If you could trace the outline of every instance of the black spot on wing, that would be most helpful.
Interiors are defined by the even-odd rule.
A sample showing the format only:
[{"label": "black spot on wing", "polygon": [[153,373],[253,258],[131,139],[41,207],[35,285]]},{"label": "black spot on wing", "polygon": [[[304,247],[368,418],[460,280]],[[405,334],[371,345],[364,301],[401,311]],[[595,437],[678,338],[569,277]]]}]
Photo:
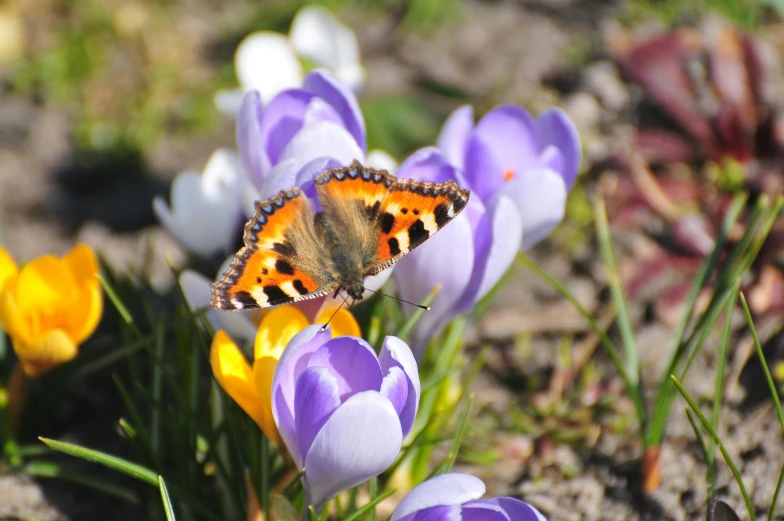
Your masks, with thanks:
[{"label": "black spot on wing", "polygon": [[304,295],[308,293],[308,291],[300,279],[296,279],[293,281],[293,285],[296,290],[300,295]]},{"label": "black spot on wing", "polygon": [[294,275],[294,268],[286,261],[282,259],[278,259],[275,265],[275,269],[280,273],[284,275]]},{"label": "black spot on wing", "polygon": [[262,279],[261,277],[257,277],[256,280],[257,283],[260,284],[262,283]]},{"label": "black spot on wing", "polygon": [[454,199],[453,204],[453,209],[455,214],[459,213],[465,206],[467,203],[467,199],[463,199],[463,198],[458,197]]},{"label": "black spot on wing", "polygon": [[439,229],[443,227],[450,220],[449,213],[449,207],[446,203],[441,203],[435,207],[434,212],[434,216],[436,224]]},{"label": "black spot on wing", "polygon": [[421,212],[417,209],[414,209],[413,212],[414,215],[419,215],[420,213]]},{"label": "black spot on wing", "polygon": [[394,225],[395,219],[394,215],[387,212],[382,215],[381,220],[381,229],[383,233],[388,234],[392,229]]},{"label": "black spot on wing", "polygon": [[237,309],[253,308],[258,307],[258,304],[248,291],[238,291],[233,295],[232,299],[233,303],[238,304]]},{"label": "black spot on wing", "polygon": [[296,255],[296,251],[294,247],[290,243],[286,242],[281,242],[283,243],[278,242],[273,244],[272,250],[280,254],[285,257],[290,257]]},{"label": "black spot on wing", "polygon": [[401,253],[398,240],[394,237],[393,237],[388,240],[388,245],[392,256],[395,256]]},{"label": "black spot on wing", "polygon": [[268,299],[268,303],[271,305],[274,305],[286,302],[292,300],[279,286],[275,285],[267,285],[269,286],[264,286],[263,290]]},{"label": "black spot on wing", "polygon": [[429,238],[429,233],[427,229],[426,229],[422,220],[419,219],[410,226],[408,230],[409,240],[409,249],[412,249],[416,246],[420,244],[428,238]]}]

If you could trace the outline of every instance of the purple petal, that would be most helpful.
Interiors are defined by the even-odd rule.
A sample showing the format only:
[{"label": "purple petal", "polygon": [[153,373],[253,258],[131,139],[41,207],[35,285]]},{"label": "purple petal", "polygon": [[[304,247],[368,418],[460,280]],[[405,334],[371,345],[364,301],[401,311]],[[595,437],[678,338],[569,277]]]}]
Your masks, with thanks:
[{"label": "purple petal", "polygon": [[[341,403],[337,380],[325,367],[309,367],[299,377],[296,384],[294,414],[295,426],[299,441],[300,454],[307,455],[313,441],[319,431]],[[300,469],[303,462],[299,460]]]},{"label": "purple petal", "polygon": [[483,202],[478,198],[474,197],[469,199],[467,206],[463,211],[463,215],[466,215],[471,226],[471,233],[473,238],[474,256],[473,275],[459,302],[455,304],[455,313],[460,313],[466,310],[476,302],[479,289],[486,269],[490,251],[493,246],[493,230],[491,221]]},{"label": "purple petal", "polygon": [[331,339],[318,349],[309,360],[308,367],[325,367],[336,379],[340,397],[342,401],[357,393],[370,390],[379,391],[381,387],[383,377],[379,363],[373,348],[362,339],[348,336]]},{"label": "purple petal", "polygon": [[322,345],[331,338],[331,329],[321,330],[321,325],[315,324],[305,328],[301,332],[294,336],[287,346],[278,362],[273,379],[272,390],[272,408],[273,416],[283,439],[287,446],[294,460],[299,465],[304,459],[299,450],[298,438],[294,422],[294,411],[295,391],[297,378],[307,367],[307,363],[314,352]]},{"label": "purple petal", "polygon": [[290,89],[279,94],[266,106],[259,130],[261,139],[258,145],[264,148],[271,164],[275,164],[280,160],[280,156],[286,146],[292,138],[303,126],[303,120],[308,105],[313,98],[314,94],[298,89]]},{"label": "purple petal", "polygon": [[486,295],[500,279],[512,264],[521,245],[524,237],[523,228],[523,222],[518,209],[514,202],[507,196],[502,195],[497,197],[489,211],[490,225],[492,236],[479,277],[474,276],[478,281],[476,292],[470,296],[472,304]]},{"label": "purple petal", "polygon": [[342,165],[347,165],[355,160],[364,161],[364,154],[349,133],[341,126],[330,121],[321,121],[303,128],[288,143],[278,159],[282,161],[295,157],[298,171],[309,162],[315,159],[325,157],[333,159]]},{"label": "purple petal", "polygon": [[317,175],[328,169],[335,168],[342,166],[340,162],[330,157],[319,157],[307,163],[297,172],[295,185],[301,188],[306,197],[310,198],[315,212],[322,211],[317,197],[314,180]]},{"label": "purple petal", "polygon": [[473,106],[468,105],[464,105],[455,110],[448,118],[443,126],[437,142],[438,148],[442,150],[446,158],[450,163],[458,168],[464,168],[464,160],[470,134],[474,124]]},{"label": "purple petal", "polygon": [[239,110],[236,131],[237,146],[242,163],[249,177],[256,187],[260,187],[270,166],[270,161],[265,151],[261,128],[263,117],[263,108],[260,93],[255,90],[251,90],[244,96]]},{"label": "purple petal", "polygon": [[490,145],[479,135],[473,135],[469,141],[466,154],[464,174],[470,189],[483,200],[489,199],[503,185],[505,177],[505,170],[499,159]]},{"label": "purple petal", "polygon": [[462,521],[510,521],[509,517],[501,507],[489,501],[471,501],[462,505]]},{"label": "purple petal", "polygon": [[515,202],[523,221],[523,236],[522,249],[527,249],[547,236],[563,218],[567,193],[567,189],[564,181],[558,173],[548,169],[535,169],[523,173],[506,184],[502,189],[502,193],[508,196]]},{"label": "purple petal", "polygon": [[535,123],[540,150],[544,150],[549,145],[555,146],[563,155],[563,170],[557,170],[562,176],[565,182],[567,190],[571,188],[577,176],[581,159],[581,144],[579,135],[575,126],[565,113],[560,108],[551,108],[540,115]]},{"label": "purple petal", "polygon": [[471,475],[458,473],[447,473],[432,478],[422,483],[413,489],[401,500],[389,521],[398,521],[408,515],[431,507],[440,506],[459,505],[480,498],[485,492],[485,485],[481,480]]},{"label": "purple petal", "polygon": [[323,69],[316,69],[307,74],[304,81],[304,89],[314,93],[326,101],[335,108],[340,115],[346,128],[352,135],[364,154],[366,150],[365,123],[355,93],[343,85],[330,73]]},{"label": "purple petal", "polygon": [[320,121],[331,121],[343,127],[343,120],[334,107],[321,98],[313,97],[307,106],[303,118],[303,126],[307,126]]},{"label": "purple petal", "polygon": [[[407,401],[409,388],[408,381],[404,372],[398,367],[392,367],[385,376],[381,384],[380,393],[389,399],[396,411],[398,415],[400,415]],[[404,429],[404,435],[407,434]]]},{"label": "purple petal", "polygon": [[405,375],[407,384],[406,400],[402,408],[396,408],[399,413],[404,436],[408,434],[413,424],[418,407],[421,390],[418,368],[413,352],[404,341],[394,336],[386,336],[379,355],[379,363],[384,374],[390,373],[393,368],[400,368]]},{"label": "purple petal", "polygon": [[296,178],[298,170],[298,162],[296,158],[289,158],[279,162],[268,172],[260,189],[259,194],[260,201],[263,201],[272,197],[282,190],[291,188],[296,186]]},{"label": "purple petal", "polygon": [[447,162],[446,159],[440,150],[434,147],[426,147],[416,151],[403,162],[398,169],[397,176],[401,178],[408,178],[415,179],[419,181],[442,183],[451,180],[456,180],[456,168]]},{"label": "purple petal", "polygon": [[[518,175],[526,170],[537,166],[541,148],[538,143],[534,123],[527,111],[521,107],[514,105],[500,105],[489,112],[478,122],[472,138],[479,138],[487,148],[502,172],[510,171]],[[473,175],[482,175],[482,171],[478,171]],[[474,153],[470,145],[469,154]],[[465,169],[469,170],[468,160]]]},{"label": "purple petal", "polygon": [[474,266],[474,247],[471,227],[465,211],[433,237],[398,262],[395,272],[395,276],[401,297],[412,302],[421,302],[439,284],[440,290],[431,305],[431,310],[425,313],[412,334],[412,341],[417,358],[421,357],[421,352],[430,337],[438,332],[445,324],[456,316],[455,307],[470,282]]},{"label": "purple petal", "polygon": [[374,390],[353,395],[337,409],[317,434],[305,459],[305,483],[309,504],[319,511],[328,500],[341,491],[357,485],[383,472],[395,461],[402,445],[402,433],[398,416],[389,400]]},{"label": "purple petal", "polygon": [[458,505],[453,505],[449,506],[437,506],[418,511],[403,518],[398,521],[461,521],[461,507]]},{"label": "purple petal", "polygon": [[514,498],[508,497],[499,497],[491,499],[490,501],[500,506],[507,514],[512,521],[547,521],[545,517],[534,507],[524,502]]}]

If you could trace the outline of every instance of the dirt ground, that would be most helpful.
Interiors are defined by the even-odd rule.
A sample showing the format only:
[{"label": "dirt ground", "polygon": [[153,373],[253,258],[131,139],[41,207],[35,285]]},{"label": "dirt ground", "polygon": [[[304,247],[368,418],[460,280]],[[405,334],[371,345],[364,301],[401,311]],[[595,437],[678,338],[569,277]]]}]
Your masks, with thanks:
[{"label": "dirt ground", "polygon": [[[467,448],[494,450],[499,458],[490,466],[461,461],[455,470],[467,470],[486,481],[489,495],[516,495],[538,507],[550,520],[691,520],[704,518],[707,493],[705,465],[680,400],[676,401],[661,457],[662,487],[647,497],[637,492],[641,449],[634,425],[618,426],[617,417],[629,417],[632,410],[608,361],[598,348],[590,361],[597,368],[601,396],[612,396],[610,414],[600,414],[568,386],[559,395],[569,412],[553,419],[532,415],[540,425],[524,435],[510,428],[510,410],[532,411],[553,389],[562,337],[575,337],[572,359],[592,353],[596,345],[580,315],[534,274],[524,270],[517,273],[489,310],[468,332],[469,354],[492,344],[487,365],[475,382],[477,425],[495,425],[491,438],[478,427],[467,435]],[[570,0],[467,2],[463,15],[425,36],[396,32],[391,21],[366,23],[355,13],[346,13],[346,20],[357,32],[368,73],[367,95],[409,93],[423,77],[459,87],[479,101],[503,99],[537,109],[553,103],[561,105],[575,121],[584,139],[586,181],[589,187],[610,150],[629,133],[629,121],[624,115],[635,92],[622,81],[606,45],[620,29],[616,19],[619,7],[609,2]],[[0,95],[0,218],[6,247],[20,262],[48,252],[63,254],[77,241],[91,244],[115,270],[140,269],[149,244],[154,251],[151,275],[154,287],[163,292],[173,283],[164,255],[183,266],[186,254],[156,223],[150,207],[154,194],[168,195],[168,184],[176,173],[186,168],[200,169],[215,146],[233,146],[233,124],[227,120],[209,136],[186,140],[163,137],[143,160],[122,162],[131,175],[104,176],[105,170],[119,168],[117,160],[81,156],[74,151],[71,121],[65,110],[36,100]],[[761,377],[753,363],[744,369],[739,356],[729,373],[720,431],[742,474],[759,514],[767,511],[784,457],[784,444],[775,412],[763,392],[744,385]],[[145,512],[67,482],[0,475],[0,519],[66,520],[139,519]],[[108,376],[64,391],[64,406],[41,434],[128,456],[115,430],[118,401]],[[599,256],[589,244],[575,255],[552,241],[539,246],[532,256],[568,286],[600,318],[611,309]],[[630,303],[646,382],[658,378],[673,330],[648,311],[656,295]],[[712,397],[718,342],[712,338],[684,383],[695,398],[706,401]],[[740,511],[743,504],[737,485],[720,456],[717,470],[718,496]],[[541,434],[565,425],[575,433],[573,443],[556,443]],[[579,70],[571,65],[578,51],[591,57]],[[640,240],[632,231],[618,243]],[[778,506],[776,519],[784,519],[784,506]],[[128,484],[114,473],[106,478]]]}]

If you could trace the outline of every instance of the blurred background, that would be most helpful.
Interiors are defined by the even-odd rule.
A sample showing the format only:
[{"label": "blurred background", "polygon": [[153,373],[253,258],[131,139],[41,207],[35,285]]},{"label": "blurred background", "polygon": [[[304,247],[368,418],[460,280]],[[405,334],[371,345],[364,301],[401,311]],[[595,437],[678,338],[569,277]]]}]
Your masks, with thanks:
[{"label": "blurred background", "polygon": [[[779,194],[784,186],[784,125],[779,108],[784,105],[784,0],[332,0],[321,3],[356,34],[366,78],[358,94],[368,130],[368,149],[382,148],[399,161],[421,146],[433,144],[448,113],[466,102],[480,115],[499,103],[519,103],[535,114],[553,105],[563,108],[576,124],[584,144],[581,177],[570,195],[564,224],[533,253],[598,316],[607,300],[606,278],[598,268],[590,195],[602,192],[606,197],[611,223],[620,231],[619,258],[646,368],[659,371],[658,348],[678,318],[678,309],[734,193]],[[157,293],[171,290],[174,281],[167,262],[185,267],[186,253],[157,223],[150,204],[157,194],[167,199],[172,178],[184,169],[200,172],[216,147],[235,147],[235,120],[216,107],[216,93],[240,87],[234,53],[244,36],[261,29],[286,33],[303,2],[287,0],[52,0],[0,1],[0,233],[6,247],[20,263],[45,253],[64,254],[76,241],[92,245],[112,269],[144,273]],[[611,518],[616,511],[601,502],[617,493],[621,505],[634,501],[602,471],[618,462],[588,463],[569,447],[594,447],[616,382],[592,380],[571,395],[557,378],[559,356],[586,366],[595,345],[576,344],[577,355],[558,349],[558,335],[579,335],[587,330],[582,319],[531,274],[517,273],[494,307],[469,333],[472,340],[506,345],[489,356],[490,389],[479,401],[502,417],[525,390],[527,404],[509,432],[536,431],[534,438],[502,434],[491,442],[470,445],[466,459],[482,465],[491,490],[518,480],[523,466],[530,485],[524,491],[558,514],[557,496],[571,498],[588,519]],[[784,303],[784,235],[779,223],[748,278],[749,300],[773,358],[784,355],[780,324]],[[702,475],[688,452],[692,435],[684,419],[673,431],[675,449],[664,456],[660,508],[676,519],[703,517],[704,486],[690,472]],[[48,492],[48,500],[31,484],[0,479],[0,497],[24,497],[17,506],[39,519],[103,519],[117,504],[106,498],[96,508],[79,506],[85,493],[66,488]],[[781,447],[764,448],[766,430],[739,429],[748,472],[768,477],[778,473],[764,466],[781,457]],[[535,400],[556,392],[566,408],[555,411]],[[736,362],[732,375],[739,390],[748,355]],[[619,433],[630,412],[614,402]],[[605,453],[632,449],[621,436]],[[545,344],[555,348],[538,355],[531,347]],[[111,425],[118,415],[99,406]],[[28,515],[4,512],[0,499],[0,518]],[[760,504],[771,494],[760,484]],[[546,473],[556,466],[558,479]]]}]

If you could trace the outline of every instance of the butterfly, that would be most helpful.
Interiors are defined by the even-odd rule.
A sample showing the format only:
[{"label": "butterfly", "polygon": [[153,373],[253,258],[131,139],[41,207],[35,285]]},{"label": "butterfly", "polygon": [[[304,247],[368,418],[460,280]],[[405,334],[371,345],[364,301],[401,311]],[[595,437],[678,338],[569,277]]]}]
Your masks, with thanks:
[{"label": "butterfly", "polygon": [[363,299],[365,277],[377,274],[389,267],[441,229],[464,209],[471,193],[450,180],[440,184],[398,178],[384,170],[368,168],[355,161],[350,166],[327,170],[315,177],[315,188],[322,210],[315,214],[309,201],[300,188],[285,189],[266,201],[255,203],[255,214],[244,227],[243,246],[235,256],[231,265],[219,281],[212,284],[211,306],[223,310],[247,310],[316,298],[343,289],[354,301]]}]

